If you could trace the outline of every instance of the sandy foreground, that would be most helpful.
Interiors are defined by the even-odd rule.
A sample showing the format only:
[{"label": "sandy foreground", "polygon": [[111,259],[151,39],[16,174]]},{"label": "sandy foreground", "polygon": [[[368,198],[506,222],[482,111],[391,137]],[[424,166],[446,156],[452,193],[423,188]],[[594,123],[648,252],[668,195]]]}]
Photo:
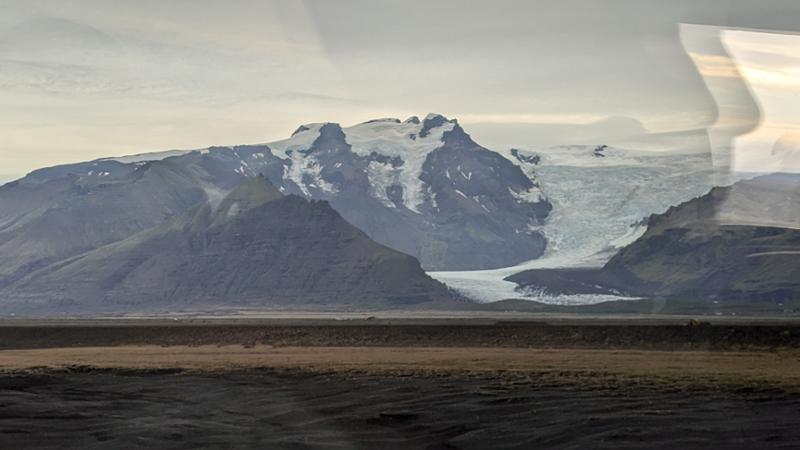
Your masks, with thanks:
[{"label": "sandy foreground", "polygon": [[719,323],[688,326],[679,322],[579,321],[541,322],[455,321],[302,321],[202,322],[8,322],[0,324],[0,448],[237,448],[304,449],[663,448],[796,448],[800,447],[800,329],[796,323]]}]

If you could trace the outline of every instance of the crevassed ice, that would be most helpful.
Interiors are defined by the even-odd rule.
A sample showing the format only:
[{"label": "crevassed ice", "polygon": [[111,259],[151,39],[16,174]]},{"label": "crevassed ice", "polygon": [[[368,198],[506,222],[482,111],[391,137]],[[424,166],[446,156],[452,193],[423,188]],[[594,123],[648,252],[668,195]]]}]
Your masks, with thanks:
[{"label": "crevassed ice", "polygon": [[526,298],[554,304],[578,304],[605,301],[616,297],[610,296],[549,296],[534,292],[517,292],[515,284],[502,280],[506,277],[524,270],[539,268],[598,267],[605,263],[618,249],[640,237],[646,229],[641,220],[652,214],[663,212],[670,207],[706,193],[712,186],[713,168],[706,153],[659,153],[607,148],[604,157],[593,156],[594,146],[559,146],[523,151],[526,155],[537,155],[541,157],[540,164],[522,163],[509,152],[501,153],[514,163],[520,166],[530,178],[536,177],[553,208],[545,224],[537,228],[548,239],[548,246],[543,257],[511,267],[493,270],[448,272],[431,272],[431,276],[470,297],[479,301],[488,302],[511,298]]}]

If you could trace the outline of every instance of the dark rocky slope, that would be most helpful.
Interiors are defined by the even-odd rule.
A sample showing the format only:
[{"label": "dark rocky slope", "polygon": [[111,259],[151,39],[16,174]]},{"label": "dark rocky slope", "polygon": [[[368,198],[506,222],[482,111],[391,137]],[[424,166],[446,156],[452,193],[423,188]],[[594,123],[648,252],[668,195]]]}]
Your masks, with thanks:
[{"label": "dark rocky slope", "polygon": [[13,282],[44,266],[128,237],[136,233],[152,227],[201,204],[234,188],[244,177],[230,171],[212,154],[193,153],[178,159],[173,158],[137,164],[124,164],[114,161],[99,161],[38,170],[20,180],[0,186],[0,288]]},{"label": "dark rocky slope", "polygon": [[283,196],[261,176],[245,182],[222,200],[218,206],[207,205],[191,211],[174,220],[120,241],[43,268],[16,282],[2,293],[6,303],[3,309],[26,313],[83,313],[237,308],[241,307],[311,309],[331,309],[451,305],[455,303],[444,286],[428,277],[414,258],[378,244],[347,222],[325,202],[307,200],[293,195]]}]

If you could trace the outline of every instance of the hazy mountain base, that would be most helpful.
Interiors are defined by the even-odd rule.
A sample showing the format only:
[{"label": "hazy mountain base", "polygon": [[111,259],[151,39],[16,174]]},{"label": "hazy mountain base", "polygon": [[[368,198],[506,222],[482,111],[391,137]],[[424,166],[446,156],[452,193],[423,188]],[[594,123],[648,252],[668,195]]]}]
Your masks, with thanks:
[{"label": "hazy mountain base", "polygon": [[725,300],[713,301],[693,299],[638,299],[634,300],[611,301],[588,305],[554,305],[531,300],[507,300],[481,305],[484,310],[497,311],[536,312],[544,313],[600,315],[607,314],[643,315],[656,314],[684,315],[719,316],[735,315],[742,316],[800,316],[800,300],[791,300],[783,302],[774,302],[764,301],[756,302],[745,300]]}]

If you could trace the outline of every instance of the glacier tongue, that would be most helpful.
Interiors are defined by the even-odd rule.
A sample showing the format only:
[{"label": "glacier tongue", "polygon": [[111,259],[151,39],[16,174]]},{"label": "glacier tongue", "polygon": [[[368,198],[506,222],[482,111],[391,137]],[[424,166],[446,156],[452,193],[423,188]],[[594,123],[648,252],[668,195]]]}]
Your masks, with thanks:
[{"label": "glacier tongue", "polygon": [[534,171],[543,192],[553,205],[551,215],[541,229],[549,241],[545,256],[511,267],[485,271],[430,272],[431,276],[469,297],[482,302],[490,302],[511,298],[525,298],[555,304],[588,304],[620,298],[606,295],[545,296],[534,292],[518,292],[514,283],[503,281],[505,277],[524,270],[539,268],[598,267],[605,263],[618,249],[639,237],[645,230],[643,218],[703,194],[711,188],[713,170],[708,153],[660,153],[578,145],[550,147],[525,151],[510,151],[504,155],[532,176]]}]

